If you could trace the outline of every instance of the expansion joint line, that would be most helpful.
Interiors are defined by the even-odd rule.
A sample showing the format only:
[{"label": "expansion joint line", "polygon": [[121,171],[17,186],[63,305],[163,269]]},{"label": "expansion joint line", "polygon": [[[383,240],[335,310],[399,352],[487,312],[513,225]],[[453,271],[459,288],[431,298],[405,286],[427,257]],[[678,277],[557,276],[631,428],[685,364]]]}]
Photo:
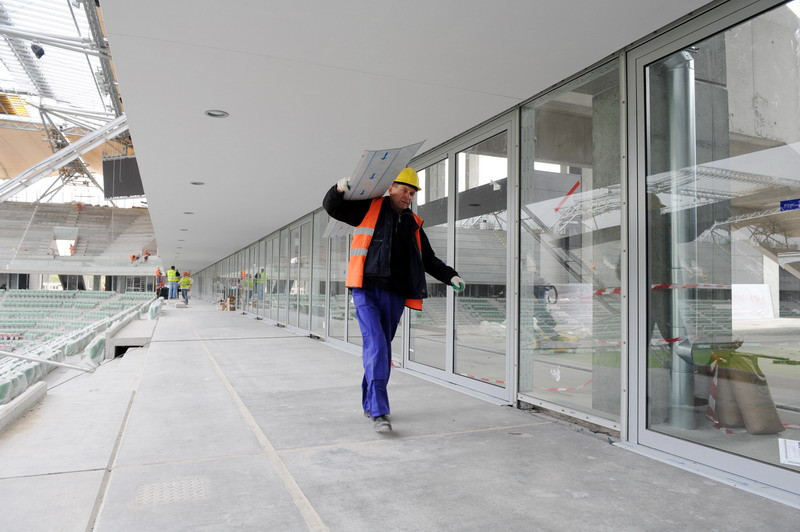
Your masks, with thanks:
[{"label": "expansion joint line", "polygon": [[190,321],[189,324],[200,342],[214,368],[240,412],[240,413],[258,441],[287,491],[300,512],[310,531],[315,532],[321,532],[329,530],[313,507],[269,440],[260,427],[236,391],[208,348],[204,339],[200,337],[193,325]]}]

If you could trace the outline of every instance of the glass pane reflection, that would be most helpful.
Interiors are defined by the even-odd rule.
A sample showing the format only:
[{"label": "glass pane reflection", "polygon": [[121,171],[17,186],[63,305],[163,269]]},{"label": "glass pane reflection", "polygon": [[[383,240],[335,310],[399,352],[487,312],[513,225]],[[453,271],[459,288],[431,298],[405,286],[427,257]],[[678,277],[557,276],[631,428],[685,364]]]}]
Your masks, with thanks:
[{"label": "glass pane reflection", "polygon": [[331,251],[331,264],[329,292],[329,322],[328,333],[330,337],[344,340],[345,324],[348,294],[348,290],[345,286],[346,273],[348,261],[348,236],[341,236],[330,239]]},{"label": "glass pane reflection", "polygon": [[522,109],[521,209],[520,218],[520,391],[538,398],[615,421],[619,419],[621,378],[620,351],[621,344],[620,213],[620,99],[618,66],[614,62],[588,74],[544,99]]},{"label": "glass pane reflection", "polygon": [[[432,277],[426,274],[428,297],[424,302],[422,312],[406,311],[411,320],[411,331],[409,360],[443,370],[446,366],[446,348],[447,288]],[[422,189],[416,196],[418,214],[424,221],[423,227],[433,249],[437,256],[443,260],[447,257],[447,224],[448,198],[447,190],[448,176],[448,160],[443,160],[418,172]]]},{"label": "glass pane reflection", "polygon": [[456,269],[467,284],[466,291],[456,296],[454,373],[501,387],[506,387],[506,281],[508,213],[506,209],[508,164],[507,151],[507,133],[503,132],[457,154],[456,165],[458,196],[456,207]]},{"label": "glass pane reflection", "polygon": [[649,429],[800,472],[800,467],[781,462],[778,438],[800,439],[800,432],[786,429],[800,426],[800,215],[800,95],[796,82],[799,71],[795,36],[800,33],[798,17],[785,5],[648,66],[647,198],[648,242],[648,319],[647,388]]}]

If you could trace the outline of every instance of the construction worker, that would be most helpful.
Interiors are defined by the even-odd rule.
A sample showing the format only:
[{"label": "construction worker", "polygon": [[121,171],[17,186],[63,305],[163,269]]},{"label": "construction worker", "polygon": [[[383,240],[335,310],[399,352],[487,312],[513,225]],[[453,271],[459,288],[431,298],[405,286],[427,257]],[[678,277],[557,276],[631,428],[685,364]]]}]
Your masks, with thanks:
[{"label": "construction worker", "polygon": [[164,285],[164,277],[159,267],[157,267],[155,271],[155,289],[156,297],[161,297],[161,290]]},{"label": "construction worker", "polygon": [[184,273],[179,282],[180,286],[181,295],[184,301],[184,302],[188,307],[189,292],[191,288],[192,284],[192,280],[188,271]]},{"label": "construction worker", "polygon": [[245,294],[245,301],[244,305],[246,309],[251,301],[254,285],[254,280],[251,274],[247,273],[243,279],[242,284]]},{"label": "construction worker", "polygon": [[169,295],[168,299],[172,299],[177,298],[178,282],[178,273],[173,264],[167,272],[167,280],[169,288]]},{"label": "construction worker", "polygon": [[391,367],[391,344],[405,306],[417,310],[422,310],[422,299],[427,297],[426,272],[441,282],[460,292],[464,290],[465,284],[456,271],[437,258],[422,227],[423,220],[410,210],[414,196],[420,189],[418,175],[412,168],[404,168],[389,188],[388,196],[367,200],[344,200],[344,192],[350,188],[349,178],[343,178],[328,191],[322,205],[331,217],[356,227],[351,247],[346,283],[351,290],[362,335],[362,359],[364,370],[362,382],[362,403],[364,415],[371,418],[375,432],[388,432],[392,430],[388,416],[390,412],[387,388]]},{"label": "construction worker", "polygon": [[266,273],[264,268],[261,268],[256,279],[257,291],[257,296],[259,300],[263,300],[265,288],[265,286],[268,280],[268,274]]}]

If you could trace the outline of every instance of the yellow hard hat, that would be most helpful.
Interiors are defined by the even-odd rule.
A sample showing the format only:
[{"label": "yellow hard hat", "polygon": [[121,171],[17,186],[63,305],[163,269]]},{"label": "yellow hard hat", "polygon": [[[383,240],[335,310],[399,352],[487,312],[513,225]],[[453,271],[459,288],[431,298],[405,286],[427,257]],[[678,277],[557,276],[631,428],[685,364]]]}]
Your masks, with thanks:
[{"label": "yellow hard hat", "polygon": [[415,170],[411,168],[404,168],[398,175],[394,181],[394,183],[399,183],[414,187],[417,191],[421,190],[419,183],[419,178]]}]

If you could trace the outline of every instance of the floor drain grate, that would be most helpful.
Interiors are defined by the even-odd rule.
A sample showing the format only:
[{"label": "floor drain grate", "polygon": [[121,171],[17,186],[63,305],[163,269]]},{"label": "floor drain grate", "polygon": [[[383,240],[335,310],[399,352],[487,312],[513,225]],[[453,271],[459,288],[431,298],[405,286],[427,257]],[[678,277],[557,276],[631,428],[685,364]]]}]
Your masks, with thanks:
[{"label": "floor drain grate", "polygon": [[137,491],[136,501],[136,505],[147,505],[166,504],[183,501],[187,501],[200,500],[206,497],[205,481],[200,478],[188,478],[173,481],[157,483],[152,483],[140,485]]}]

